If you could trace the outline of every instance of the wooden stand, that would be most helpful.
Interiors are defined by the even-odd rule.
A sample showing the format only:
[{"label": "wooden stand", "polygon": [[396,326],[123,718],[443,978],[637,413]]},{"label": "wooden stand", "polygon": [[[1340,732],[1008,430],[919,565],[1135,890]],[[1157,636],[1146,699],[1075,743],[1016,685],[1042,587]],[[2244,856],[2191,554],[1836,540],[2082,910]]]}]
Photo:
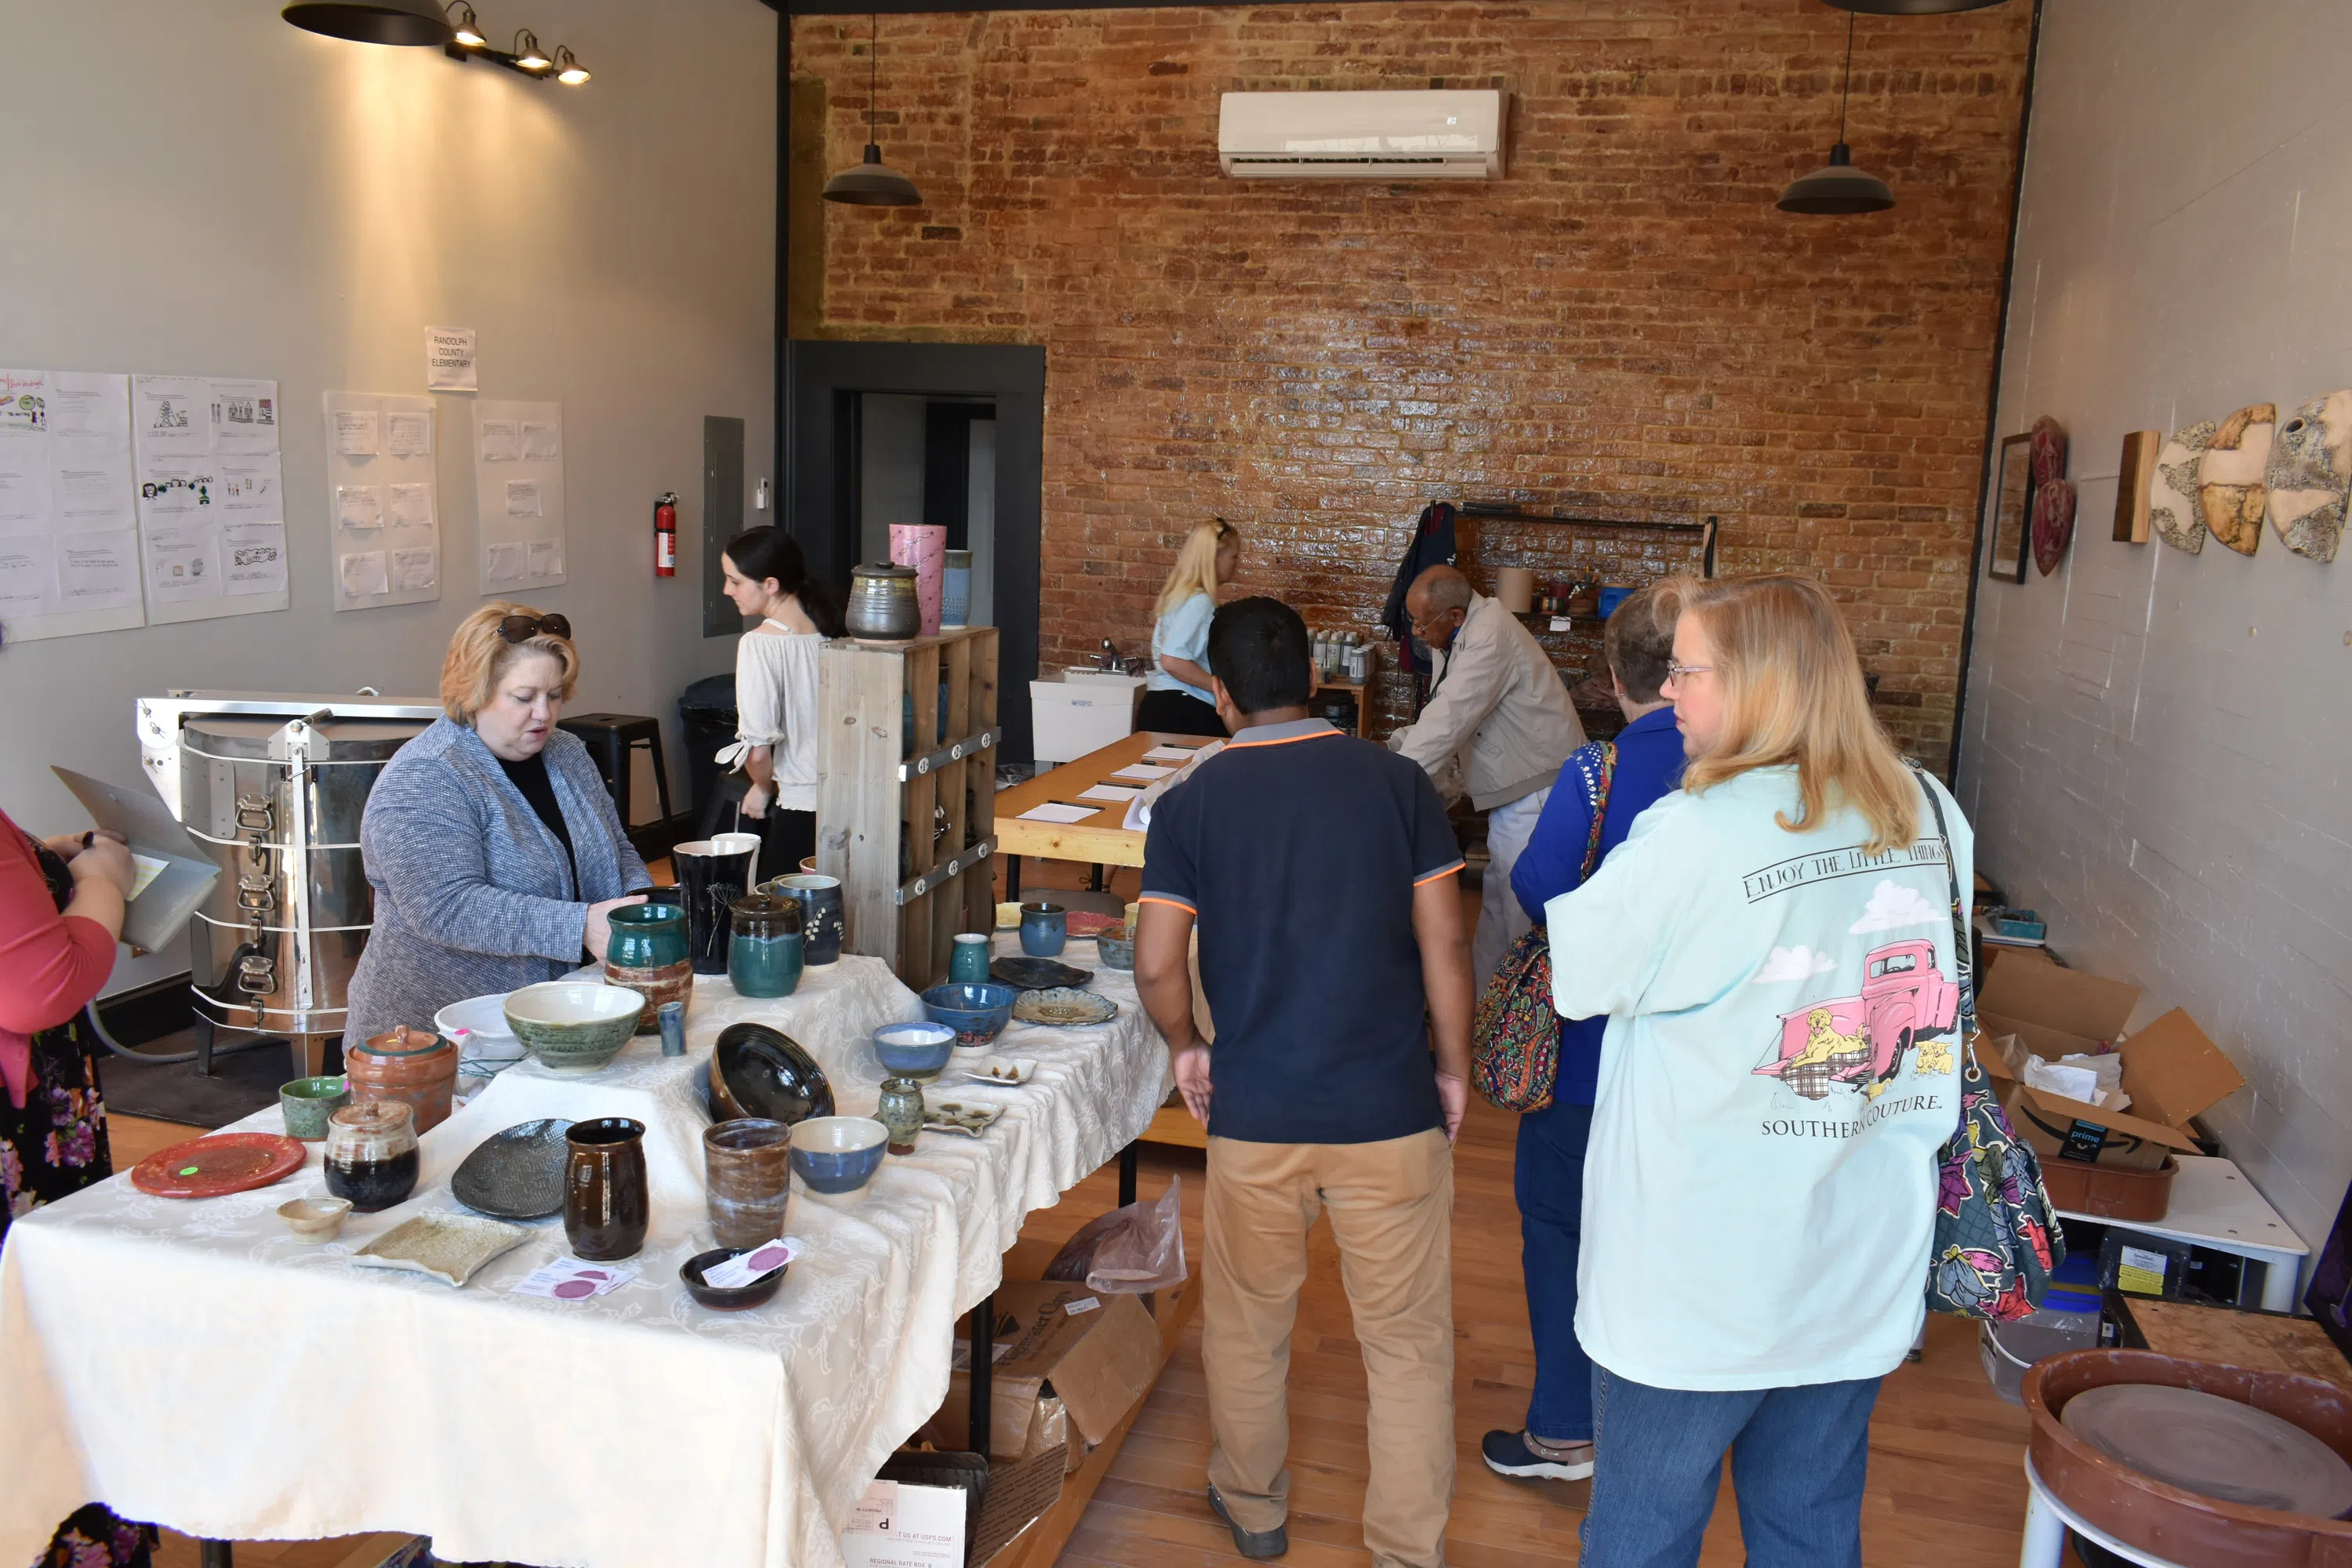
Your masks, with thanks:
[{"label": "wooden stand", "polygon": [[886,647],[835,640],[821,648],[817,866],[843,882],[846,951],[885,959],[906,984],[919,991],[944,979],[954,933],[993,929],[993,893],[985,863],[995,848],[994,774],[998,725],[998,632],[977,626]]}]

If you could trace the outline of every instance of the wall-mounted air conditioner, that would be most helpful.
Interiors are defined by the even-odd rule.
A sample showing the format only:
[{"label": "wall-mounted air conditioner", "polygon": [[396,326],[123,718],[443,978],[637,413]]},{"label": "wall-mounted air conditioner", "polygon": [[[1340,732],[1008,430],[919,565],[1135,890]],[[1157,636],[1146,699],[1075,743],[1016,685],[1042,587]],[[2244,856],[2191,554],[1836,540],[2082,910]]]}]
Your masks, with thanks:
[{"label": "wall-mounted air conditioner", "polygon": [[1503,94],[1496,90],[1438,90],[1231,91],[1223,95],[1219,132],[1220,163],[1225,174],[1242,178],[1418,180],[1499,178],[1503,173]]}]

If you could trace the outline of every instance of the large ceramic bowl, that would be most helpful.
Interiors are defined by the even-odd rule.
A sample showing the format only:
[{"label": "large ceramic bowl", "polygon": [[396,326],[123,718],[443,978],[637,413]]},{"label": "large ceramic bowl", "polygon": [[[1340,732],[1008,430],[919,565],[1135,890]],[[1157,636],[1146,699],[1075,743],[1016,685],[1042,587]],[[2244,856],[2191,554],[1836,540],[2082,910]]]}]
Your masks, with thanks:
[{"label": "large ceramic bowl", "polygon": [[956,1046],[962,1048],[978,1047],[995,1038],[1005,1027],[1018,992],[1011,986],[992,982],[959,982],[936,985],[924,992],[921,998],[929,1020],[956,1029]]},{"label": "large ceramic bowl", "polygon": [[872,1038],[876,1057],[889,1075],[923,1079],[935,1078],[946,1065],[959,1040],[959,1031],[951,1026],[936,1022],[910,1022],[885,1026],[874,1031]]},{"label": "large ceramic bowl", "polygon": [[790,1156],[792,1167],[809,1189],[830,1196],[845,1194],[862,1188],[882,1163],[889,1133],[883,1122],[866,1117],[826,1116],[805,1120],[793,1128]]},{"label": "large ceramic bowl", "polygon": [[504,1015],[511,1031],[542,1064],[551,1068],[592,1069],[606,1065],[630,1042],[646,1002],[642,994],[625,987],[571,981],[556,981],[527,986],[509,994],[504,1000]]},{"label": "large ceramic bowl", "polygon": [[717,1037],[707,1081],[713,1121],[760,1118],[793,1125],[813,1117],[832,1117],[835,1100],[824,1073],[807,1051],[790,1037],[768,1026],[746,1021],[730,1026]]}]

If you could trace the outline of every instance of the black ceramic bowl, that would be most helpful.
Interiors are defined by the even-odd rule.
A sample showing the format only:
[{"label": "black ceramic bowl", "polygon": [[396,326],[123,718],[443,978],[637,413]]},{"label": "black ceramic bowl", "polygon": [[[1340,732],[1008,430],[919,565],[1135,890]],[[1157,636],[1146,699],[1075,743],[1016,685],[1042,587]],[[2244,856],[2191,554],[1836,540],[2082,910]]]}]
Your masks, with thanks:
[{"label": "black ceramic bowl", "polygon": [[811,1117],[835,1114],[835,1100],[824,1074],[805,1048],[777,1029],[753,1022],[738,1022],[720,1032],[713,1050],[707,1086],[712,1119],[717,1121],[750,1117],[771,1120],[792,1125]]},{"label": "black ceramic bowl", "polygon": [[723,1311],[743,1310],[763,1304],[776,1294],[790,1267],[784,1264],[739,1288],[722,1289],[704,1284],[703,1271],[737,1257],[745,1249],[720,1247],[696,1255],[681,1265],[680,1278],[695,1302],[709,1310]]}]

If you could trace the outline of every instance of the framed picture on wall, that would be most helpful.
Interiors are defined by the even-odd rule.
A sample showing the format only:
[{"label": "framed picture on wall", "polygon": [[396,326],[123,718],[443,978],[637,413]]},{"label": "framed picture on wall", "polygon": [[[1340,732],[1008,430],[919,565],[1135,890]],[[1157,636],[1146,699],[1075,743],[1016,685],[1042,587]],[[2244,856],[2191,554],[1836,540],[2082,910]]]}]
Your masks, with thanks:
[{"label": "framed picture on wall", "polygon": [[2021,584],[2025,579],[2032,494],[2031,435],[2022,434],[2005,438],[2000,445],[1988,556],[1988,574],[1995,579]]}]

